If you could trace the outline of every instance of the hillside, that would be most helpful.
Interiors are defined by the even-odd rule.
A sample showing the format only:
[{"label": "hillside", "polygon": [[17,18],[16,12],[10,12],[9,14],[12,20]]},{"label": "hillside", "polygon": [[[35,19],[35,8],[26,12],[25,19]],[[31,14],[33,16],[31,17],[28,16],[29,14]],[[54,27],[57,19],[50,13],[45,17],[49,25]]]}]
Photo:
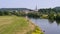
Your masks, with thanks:
[{"label": "hillside", "polygon": [[25,10],[31,10],[33,9],[23,8],[1,8],[0,10],[16,10],[20,11]]}]

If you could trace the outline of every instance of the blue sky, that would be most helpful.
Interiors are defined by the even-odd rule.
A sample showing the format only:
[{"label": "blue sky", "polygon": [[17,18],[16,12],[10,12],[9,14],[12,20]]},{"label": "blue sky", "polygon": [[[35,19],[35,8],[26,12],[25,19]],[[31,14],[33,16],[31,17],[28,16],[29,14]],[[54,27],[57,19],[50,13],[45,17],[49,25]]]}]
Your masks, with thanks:
[{"label": "blue sky", "polygon": [[60,6],[60,0],[0,0],[0,8],[26,8],[35,9],[36,5],[37,5],[38,10],[40,8],[50,8],[51,7],[52,8],[58,6]]}]

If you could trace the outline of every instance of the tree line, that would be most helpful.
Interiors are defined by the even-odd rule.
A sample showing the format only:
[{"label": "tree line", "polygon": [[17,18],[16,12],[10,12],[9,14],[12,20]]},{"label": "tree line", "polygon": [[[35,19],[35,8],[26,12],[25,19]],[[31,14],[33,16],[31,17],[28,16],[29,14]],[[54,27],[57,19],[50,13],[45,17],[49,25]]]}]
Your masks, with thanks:
[{"label": "tree line", "polygon": [[25,12],[21,11],[17,11],[13,10],[15,11],[9,10],[0,10],[0,16],[10,15],[8,16],[12,15],[21,16],[25,17],[26,16],[34,18],[38,18],[42,17],[46,18],[45,17],[45,15],[49,15],[46,17],[48,19],[60,19],[60,9],[58,10],[54,8],[48,8],[46,9],[40,9],[36,12],[29,12],[27,15]]},{"label": "tree line", "polygon": [[47,9],[39,9],[38,12],[42,15],[44,14],[48,15],[47,18],[50,19],[60,20],[60,9],[53,8],[49,8]]},{"label": "tree line", "polygon": [[4,16],[8,15],[9,16],[14,15],[19,16],[23,16],[27,15],[23,12],[16,11],[6,10],[0,10],[0,16]]}]

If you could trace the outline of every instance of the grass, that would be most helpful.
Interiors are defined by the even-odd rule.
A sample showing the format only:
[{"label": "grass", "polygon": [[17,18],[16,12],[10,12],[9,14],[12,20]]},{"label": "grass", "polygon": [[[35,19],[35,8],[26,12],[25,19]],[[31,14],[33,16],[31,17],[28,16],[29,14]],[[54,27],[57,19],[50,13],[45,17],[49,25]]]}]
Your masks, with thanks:
[{"label": "grass", "polygon": [[37,26],[36,26],[34,30],[29,32],[26,33],[28,34],[44,34],[41,29]]},{"label": "grass", "polygon": [[0,34],[26,34],[26,33],[34,30],[35,29],[35,25],[31,24],[33,23],[31,22],[24,17],[11,16],[0,16]]},{"label": "grass", "polygon": [[28,21],[23,17],[11,16],[0,16],[0,34],[24,34],[29,30],[31,29],[28,27],[30,27]]},{"label": "grass", "polygon": [[41,31],[43,30],[39,30],[41,29],[37,26],[36,26],[32,33],[33,34],[45,34]]}]

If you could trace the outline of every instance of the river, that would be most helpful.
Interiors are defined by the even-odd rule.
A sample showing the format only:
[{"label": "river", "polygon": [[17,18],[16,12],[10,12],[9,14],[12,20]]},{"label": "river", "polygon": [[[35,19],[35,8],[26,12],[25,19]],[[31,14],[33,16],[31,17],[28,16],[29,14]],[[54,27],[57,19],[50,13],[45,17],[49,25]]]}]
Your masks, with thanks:
[{"label": "river", "polygon": [[44,31],[45,31],[44,34],[60,34],[60,21],[59,23],[55,21],[51,21],[47,19],[38,19],[30,18],[33,23],[38,26]]}]

